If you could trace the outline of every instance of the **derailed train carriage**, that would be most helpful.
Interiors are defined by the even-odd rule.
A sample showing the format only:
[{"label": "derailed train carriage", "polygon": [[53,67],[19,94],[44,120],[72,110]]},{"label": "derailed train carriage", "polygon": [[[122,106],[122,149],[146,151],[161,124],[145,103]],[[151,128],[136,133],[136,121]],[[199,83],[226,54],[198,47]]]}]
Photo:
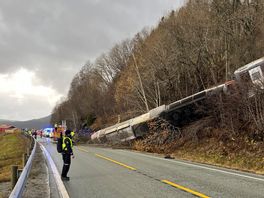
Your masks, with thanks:
[{"label": "derailed train carriage", "polygon": [[162,111],[161,117],[168,121],[175,126],[181,126],[192,121],[194,121],[206,115],[204,110],[199,110],[200,107],[205,107],[206,105],[207,99],[220,94],[221,93],[226,94],[230,94],[225,90],[227,90],[231,89],[228,87],[233,86],[234,81],[228,81],[227,83],[216,86],[212,88],[207,89],[177,101],[172,103],[168,105],[166,105],[166,109],[163,113]]},{"label": "derailed train carriage", "polygon": [[148,121],[157,117],[165,110],[165,105],[163,105],[154,109],[153,109],[147,113],[131,119],[117,124],[98,131],[94,133],[91,137],[92,141],[97,142],[104,143],[108,141],[113,143],[122,142],[128,141],[136,138],[141,137],[147,133],[149,129],[148,128],[147,121]]},{"label": "derailed train carriage", "polygon": [[131,119],[117,124],[98,131],[94,133],[91,137],[92,141],[101,143],[110,142],[114,143],[123,142],[135,139],[143,136],[148,133],[149,130],[147,122],[156,118],[160,117],[169,121],[174,125],[177,126],[183,122],[181,121],[187,120],[189,116],[194,115],[195,105],[200,102],[213,95],[219,94],[220,92],[224,92],[226,85],[227,84],[223,84],[218,86],[211,88],[187,97],[175,102],[168,105],[163,105],[151,110],[147,113]]},{"label": "derailed train carriage", "polygon": [[[147,113],[131,119],[98,131],[94,133],[91,137],[92,141],[97,142],[103,143],[108,141],[114,143],[127,141],[135,139],[143,136],[148,133],[149,129],[147,123],[149,121],[157,117],[161,117],[171,122],[173,125],[178,126],[192,120],[190,119],[193,117],[199,118],[199,116],[196,112],[197,108],[197,105],[201,105],[205,101],[212,96],[221,94],[221,93],[229,95],[233,91],[236,84],[244,84],[241,82],[248,82],[250,81],[252,85],[257,85],[263,89],[264,75],[264,57],[242,67],[238,69],[234,72],[234,80],[229,81],[225,83],[202,91],[167,105],[163,105],[151,110]],[[196,116],[192,115],[196,114]]]}]

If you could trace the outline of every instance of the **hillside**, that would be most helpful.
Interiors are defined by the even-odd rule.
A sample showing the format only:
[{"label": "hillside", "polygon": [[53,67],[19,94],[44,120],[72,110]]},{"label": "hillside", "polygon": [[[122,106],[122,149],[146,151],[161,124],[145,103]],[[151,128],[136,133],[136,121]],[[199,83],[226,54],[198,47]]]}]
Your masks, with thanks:
[{"label": "hillside", "polygon": [[[145,113],[154,108],[164,104],[169,104],[190,95],[223,83],[232,79],[234,71],[246,64],[264,56],[264,2],[256,0],[246,1],[235,0],[229,1],[203,0],[190,0],[179,10],[170,12],[167,16],[162,17],[157,26],[151,29],[145,29],[138,33],[132,38],[117,44],[108,52],[100,56],[93,62],[88,62],[73,79],[68,93],[68,97],[53,109],[51,122],[55,123],[66,119],[71,128],[79,128],[85,123],[95,131],[111,125]],[[196,105],[196,112],[207,116],[197,121],[194,115],[187,113],[195,122],[180,126],[174,123],[177,131],[169,131],[165,128],[160,128],[162,122],[154,129],[150,127],[149,136],[135,143],[135,149],[153,152],[175,154],[175,156],[203,162],[223,165],[263,173],[264,159],[263,147],[264,143],[264,90],[253,90],[255,97],[248,97],[252,87],[235,81],[239,85],[234,88],[234,94],[230,97],[219,96],[214,98],[205,105]]]},{"label": "hillside", "polygon": [[208,164],[213,164],[219,166],[257,173],[260,174],[264,174],[264,144],[263,139],[264,133],[262,133],[262,140],[256,138],[252,138],[252,133],[250,134],[244,131],[249,131],[249,129],[253,124],[251,123],[239,132],[233,132],[227,129],[221,128],[214,117],[207,117],[189,124],[181,128],[168,127],[171,126],[163,120],[149,122],[150,132],[144,139],[135,141],[132,145],[133,149],[141,151],[157,153],[162,154],[166,157],[171,158],[183,159]]},{"label": "hillside", "polygon": [[102,128],[118,121],[118,117],[122,121],[147,112],[151,109],[161,105],[170,103],[203,90],[223,83],[228,80],[232,79],[232,75],[236,69],[263,56],[264,48],[264,23],[263,19],[264,2],[254,0],[250,3],[246,1],[209,1],[191,0],[177,11],[172,11],[166,16],[162,17],[157,26],[150,29],[144,29],[133,37],[116,44],[112,49],[98,57],[94,62],[88,61],[73,79],[67,97],[53,109],[51,121],[55,123],[65,119],[71,128],[80,128],[84,122],[91,125],[95,118],[94,130]]},{"label": "hillside", "polygon": [[0,124],[9,124],[14,126],[18,128],[30,128],[28,129],[32,128],[39,129],[44,128],[50,126],[50,120],[51,116],[46,116],[48,117],[38,118],[40,119],[35,119],[24,121],[16,121],[4,120],[0,120]]}]

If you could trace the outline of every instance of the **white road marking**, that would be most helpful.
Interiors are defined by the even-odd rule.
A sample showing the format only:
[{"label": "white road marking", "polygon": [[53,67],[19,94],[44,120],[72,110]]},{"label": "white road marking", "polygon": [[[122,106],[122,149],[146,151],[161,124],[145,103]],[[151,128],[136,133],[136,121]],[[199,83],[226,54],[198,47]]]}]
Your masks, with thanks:
[{"label": "white road marking", "polygon": [[43,145],[41,144],[40,144],[42,151],[43,151],[50,166],[56,182],[60,196],[63,198],[69,198],[68,192],[67,191],[61,179],[61,177],[57,169],[55,164],[50,155]]},{"label": "white road marking", "polygon": [[227,171],[214,168],[211,168],[206,166],[198,165],[190,163],[183,162],[175,160],[171,160],[165,159],[158,157],[152,156],[145,154],[136,152],[121,150],[120,151],[126,152],[130,152],[136,154],[145,156],[151,158],[162,160],[169,162],[177,163],[180,164],[194,167],[199,168],[206,169],[212,171],[219,172],[231,175],[242,177],[255,180],[264,182],[264,179],[262,178],[255,177],[241,174]]}]

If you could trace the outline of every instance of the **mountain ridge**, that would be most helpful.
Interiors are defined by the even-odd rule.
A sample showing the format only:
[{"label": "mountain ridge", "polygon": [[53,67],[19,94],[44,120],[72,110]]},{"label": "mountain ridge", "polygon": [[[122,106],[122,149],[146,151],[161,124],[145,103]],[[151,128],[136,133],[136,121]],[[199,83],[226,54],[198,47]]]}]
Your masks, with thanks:
[{"label": "mountain ridge", "polygon": [[7,124],[12,125],[18,128],[31,128],[40,129],[52,126],[50,124],[51,115],[37,119],[34,119],[23,121],[10,120],[0,119],[0,124]]}]

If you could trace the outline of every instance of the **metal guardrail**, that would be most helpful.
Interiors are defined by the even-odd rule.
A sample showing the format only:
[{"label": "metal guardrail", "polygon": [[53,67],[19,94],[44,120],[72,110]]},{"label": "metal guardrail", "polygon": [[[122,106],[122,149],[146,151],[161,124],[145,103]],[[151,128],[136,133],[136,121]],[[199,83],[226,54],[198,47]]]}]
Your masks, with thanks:
[{"label": "metal guardrail", "polygon": [[31,169],[32,163],[35,153],[36,147],[36,143],[35,139],[31,137],[32,138],[34,142],[34,146],[31,153],[29,158],[16,184],[9,197],[10,198],[18,198],[22,197],[22,196],[27,179],[29,175]]},{"label": "metal guardrail", "polygon": [[41,144],[40,143],[40,147],[42,150],[46,159],[48,165],[51,172],[49,172],[53,175],[55,182],[59,195],[60,198],[69,198],[69,195],[61,179],[61,176],[51,156],[44,146]]}]

